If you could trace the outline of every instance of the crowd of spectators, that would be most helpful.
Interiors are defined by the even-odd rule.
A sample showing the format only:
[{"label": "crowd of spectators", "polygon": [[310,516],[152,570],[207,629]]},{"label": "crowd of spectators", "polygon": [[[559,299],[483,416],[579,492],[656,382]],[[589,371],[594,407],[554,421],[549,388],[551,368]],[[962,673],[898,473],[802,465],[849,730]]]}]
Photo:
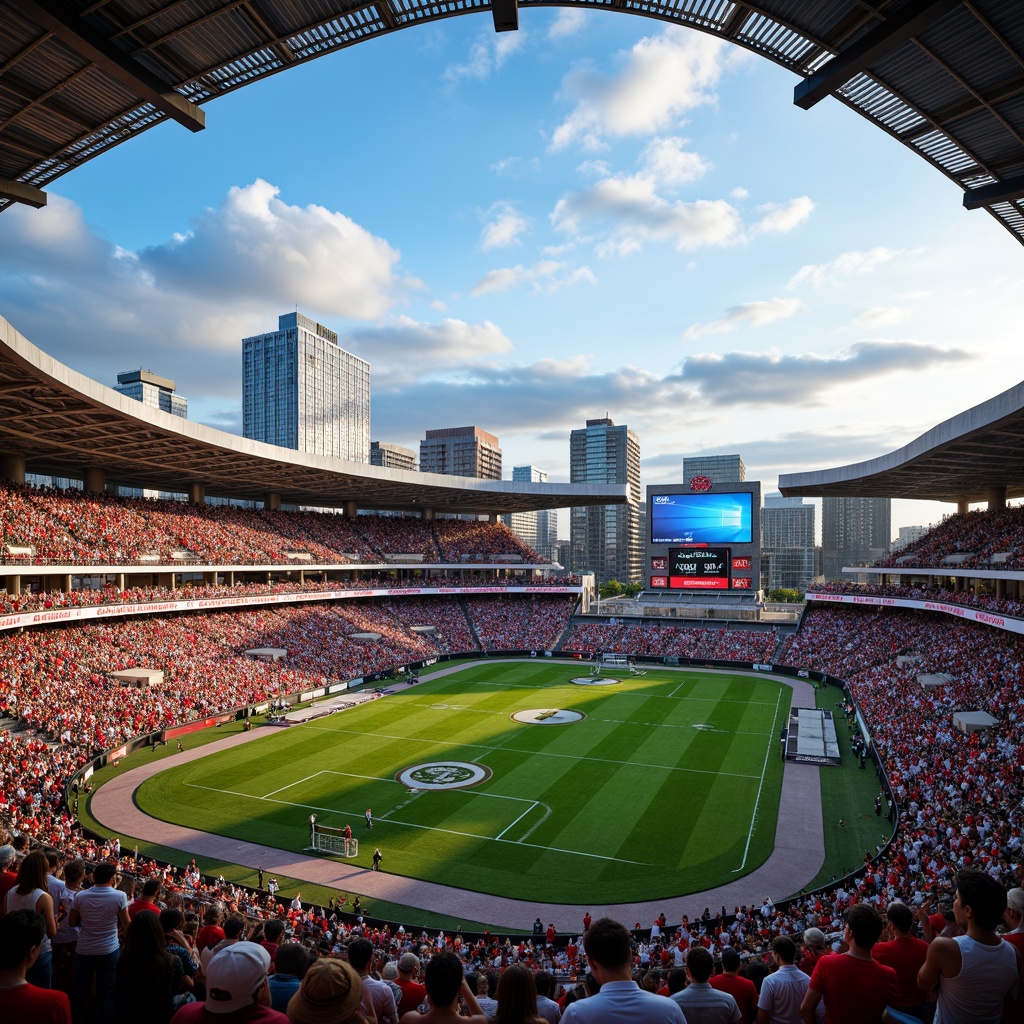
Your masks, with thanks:
[{"label": "crowd of spectators", "polygon": [[569,623],[575,603],[574,599],[539,599],[530,601],[528,611],[524,614],[520,608],[507,602],[484,598],[467,598],[465,603],[483,649],[487,651],[504,650],[552,650]]},{"label": "crowd of spectators", "polygon": [[955,556],[955,568],[982,568],[1019,569],[1024,567],[1024,546],[1020,543],[1024,534],[1024,505],[988,511],[971,511],[950,516],[944,519],[921,538],[900,549],[891,552],[876,564],[887,567],[940,567],[945,559]]},{"label": "crowd of spectators", "polygon": [[883,585],[862,584],[840,581],[814,583],[807,593],[843,594],[907,599],[952,604],[980,609],[1013,617],[1024,617],[1024,601],[998,597],[993,594],[979,593],[973,590],[953,591],[945,588],[891,584]]},{"label": "crowd of spectators", "polygon": [[0,518],[5,562],[130,565],[150,560],[166,563],[225,564],[377,564],[403,554],[425,563],[514,560],[536,564],[545,561],[501,523],[452,519],[437,520],[370,514],[351,518],[327,512],[269,510],[219,504],[201,505],[161,499],[119,497],[73,489],[40,488],[6,483],[0,485]]},{"label": "crowd of spectators", "polygon": [[644,656],[682,657],[699,659],[770,662],[780,640],[777,629],[752,629],[732,627],[686,627],[655,622],[636,625],[623,622],[575,624],[562,646],[563,650],[577,652],[589,658],[601,653],[620,653]]}]

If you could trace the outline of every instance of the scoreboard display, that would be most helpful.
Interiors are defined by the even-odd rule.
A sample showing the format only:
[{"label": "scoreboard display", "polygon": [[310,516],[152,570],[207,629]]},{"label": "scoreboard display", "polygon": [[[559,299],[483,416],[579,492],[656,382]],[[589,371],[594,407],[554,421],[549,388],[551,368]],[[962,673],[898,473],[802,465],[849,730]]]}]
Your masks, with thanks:
[{"label": "scoreboard display", "polygon": [[669,564],[668,581],[669,589],[730,589],[732,559],[730,548],[711,548],[699,546],[669,548]]}]

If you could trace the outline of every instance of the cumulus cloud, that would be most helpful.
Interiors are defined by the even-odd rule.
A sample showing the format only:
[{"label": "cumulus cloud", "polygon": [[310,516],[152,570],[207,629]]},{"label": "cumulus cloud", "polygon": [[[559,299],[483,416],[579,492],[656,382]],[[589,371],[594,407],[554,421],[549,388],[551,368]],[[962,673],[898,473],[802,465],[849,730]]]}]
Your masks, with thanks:
[{"label": "cumulus cloud", "polygon": [[814,406],[824,404],[826,393],[835,387],[903,371],[922,372],[935,366],[967,361],[976,357],[964,349],[950,349],[918,342],[897,340],[858,343],[835,355],[763,353],[741,352],[699,354],[686,359],[681,378],[698,389],[704,399],[729,405],[767,406],[784,404]]},{"label": "cumulus cloud", "polygon": [[427,376],[435,378],[443,367],[457,367],[459,373],[482,363],[488,363],[512,351],[514,345],[498,326],[488,320],[476,325],[456,318],[446,318],[438,323],[424,323],[403,315],[387,319],[381,323],[348,331],[339,339],[343,345],[371,362],[374,388],[404,388]]},{"label": "cumulus cloud", "polygon": [[704,336],[728,333],[745,324],[755,327],[763,326],[783,319],[787,319],[807,309],[800,299],[772,298],[774,299],[752,301],[728,308],[722,315],[706,324],[694,324],[685,331],[684,337],[688,339],[696,339]]},{"label": "cumulus cloud", "polygon": [[849,251],[841,254],[832,261],[821,264],[809,264],[802,267],[793,276],[786,287],[791,289],[804,285],[815,287],[844,283],[848,278],[871,273],[883,265],[895,259],[906,255],[908,251],[879,246],[866,251]]},{"label": "cumulus cloud", "polygon": [[910,314],[907,310],[897,307],[872,307],[855,316],[852,322],[855,326],[871,329],[884,326],[890,326],[905,321]]},{"label": "cumulus cloud", "polygon": [[548,31],[548,38],[553,41],[561,40],[574,35],[581,30],[587,17],[587,12],[580,9],[560,9],[557,14]]},{"label": "cumulus cloud", "polygon": [[442,77],[446,81],[455,83],[466,79],[483,80],[488,78],[502,67],[509,57],[521,48],[525,39],[525,32],[519,31],[485,35],[472,45],[467,59],[461,63],[452,63],[446,69]]},{"label": "cumulus cloud", "polygon": [[758,210],[762,215],[752,228],[753,233],[787,233],[808,219],[814,208],[814,202],[806,195],[779,204],[771,203],[762,205]]},{"label": "cumulus cloud", "polygon": [[689,140],[676,137],[660,137],[652,140],[647,144],[641,154],[641,175],[650,178],[656,185],[664,187],[673,187],[691,183],[704,175],[713,166],[696,153],[687,151],[683,148]]},{"label": "cumulus cloud", "polygon": [[749,191],[745,188],[741,186],[737,186],[730,191],[730,197],[739,200],[745,199],[749,197]]},{"label": "cumulus cloud", "polygon": [[481,247],[484,251],[518,244],[522,234],[529,228],[529,221],[512,203],[500,202],[492,205],[486,214],[487,220],[481,235]]},{"label": "cumulus cloud", "polygon": [[563,79],[562,94],[574,103],[573,109],[552,135],[551,148],[557,150],[576,144],[588,149],[601,149],[605,138],[641,135],[662,131],[676,123],[683,114],[695,108],[716,102],[715,90],[730,54],[727,44],[708,36],[673,27],[655,36],[646,37],[618,57],[621,66],[617,74],[609,75],[590,67],[577,68]]},{"label": "cumulus cloud", "polygon": [[11,209],[0,222],[0,303],[15,326],[56,358],[105,383],[112,383],[111,363],[123,370],[145,358],[157,372],[176,379],[182,392],[190,397],[238,395],[240,338],[275,327],[278,314],[296,305],[317,318],[368,319],[383,316],[415,283],[400,276],[397,250],[341,213],[315,205],[300,207],[285,203],[274,186],[260,179],[250,185],[231,189],[217,207],[204,210],[188,227],[162,242],[131,253],[92,232],[77,205],[55,193],[44,210]]},{"label": "cumulus cloud", "polygon": [[471,288],[471,294],[478,297],[487,294],[504,292],[523,285],[529,285],[534,292],[549,294],[578,283],[596,284],[596,278],[588,266],[573,267],[564,262],[555,260],[543,260],[529,266],[519,265],[512,267],[500,268],[489,271]]}]

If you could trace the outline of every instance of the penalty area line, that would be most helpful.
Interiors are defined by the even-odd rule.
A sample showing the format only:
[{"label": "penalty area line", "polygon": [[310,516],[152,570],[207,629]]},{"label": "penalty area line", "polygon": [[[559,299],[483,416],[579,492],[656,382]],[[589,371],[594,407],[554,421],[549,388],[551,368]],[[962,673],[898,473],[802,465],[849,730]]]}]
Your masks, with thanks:
[{"label": "penalty area line", "polygon": [[[653,866],[647,863],[577,850],[570,850],[466,832],[388,818],[386,823],[427,831],[442,833],[511,845],[519,845],[550,852],[641,866]],[[185,783],[188,787],[246,799],[268,802],[288,807],[301,808],[305,810],[336,814],[344,817],[361,818],[361,814],[342,811],[336,808],[312,805],[265,797],[191,783]]]}]

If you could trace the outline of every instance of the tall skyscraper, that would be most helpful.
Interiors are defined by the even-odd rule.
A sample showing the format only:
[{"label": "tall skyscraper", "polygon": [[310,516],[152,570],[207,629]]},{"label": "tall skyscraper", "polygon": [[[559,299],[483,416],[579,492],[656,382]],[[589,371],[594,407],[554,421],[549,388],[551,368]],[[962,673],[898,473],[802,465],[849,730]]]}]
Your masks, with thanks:
[{"label": "tall skyscraper", "polygon": [[739,454],[700,456],[683,458],[683,482],[688,483],[695,477],[702,476],[707,477],[713,485],[744,482],[746,473],[745,466]]},{"label": "tall skyscraper", "polygon": [[114,390],[149,407],[158,409],[182,418],[187,418],[187,409],[188,403],[186,398],[176,394],[174,381],[157,375],[147,370],[139,369],[118,374]]},{"label": "tall skyscraper", "polygon": [[761,565],[766,591],[781,588],[805,591],[814,579],[815,507],[812,503],[804,503],[801,498],[785,498],[778,494],[765,496],[761,519],[762,541],[762,558]]},{"label": "tall skyscraper", "polygon": [[502,455],[498,438],[476,426],[426,430],[425,439],[420,441],[420,471],[424,473],[436,473],[493,480],[500,480],[502,476]]},{"label": "tall skyscraper", "polygon": [[[520,512],[503,515],[502,520],[517,536],[530,546],[543,558],[555,561],[557,538],[557,510],[538,510],[540,511]],[[547,483],[548,473],[532,465],[513,466],[512,482]]]},{"label": "tall skyscraper", "polygon": [[339,347],[337,334],[298,312],[280,315],[278,331],[243,339],[243,436],[307,453],[366,463],[369,457],[370,435],[370,364]]},{"label": "tall skyscraper", "polygon": [[416,455],[414,451],[392,443],[377,441],[372,441],[370,445],[369,460],[371,465],[413,471],[417,470]]},{"label": "tall skyscraper", "polygon": [[588,419],[585,428],[572,430],[570,441],[570,483],[624,483],[630,486],[630,501],[623,505],[575,507],[570,510],[570,529],[573,571],[593,571],[598,584],[613,579],[626,583],[641,578],[641,541],[638,524],[638,511],[642,496],[640,486],[640,446],[636,434],[624,425],[616,426],[612,419]]},{"label": "tall skyscraper", "polygon": [[825,497],[822,504],[822,567],[825,580],[847,579],[840,573],[843,566],[869,565],[887,553],[891,539],[891,498]]}]

